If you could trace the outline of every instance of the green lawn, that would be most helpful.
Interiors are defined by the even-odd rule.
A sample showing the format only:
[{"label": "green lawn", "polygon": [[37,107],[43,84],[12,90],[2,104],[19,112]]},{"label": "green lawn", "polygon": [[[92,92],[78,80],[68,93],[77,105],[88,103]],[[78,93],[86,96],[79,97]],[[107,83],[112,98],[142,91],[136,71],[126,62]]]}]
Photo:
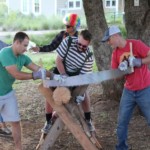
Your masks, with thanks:
[{"label": "green lawn", "polygon": [[[49,52],[38,53],[26,52],[25,54],[29,56],[34,63],[39,64],[40,64],[40,60],[42,60],[43,66],[45,68],[48,70],[52,68],[54,65],[55,67],[56,52],[47,53]],[[24,68],[23,69],[24,71],[28,71]]]},{"label": "green lawn", "polygon": [[[54,52],[49,53],[47,52],[48,53],[42,52],[44,53],[38,53],[26,52],[25,54],[29,56],[34,63],[39,64],[40,60],[41,59],[43,63],[43,67],[47,69],[48,70],[55,66],[55,64],[56,54],[58,53]],[[97,68],[95,63],[94,61],[93,70],[93,71],[97,71]],[[28,73],[28,70],[24,68],[23,67],[23,71],[27,71]]]}]

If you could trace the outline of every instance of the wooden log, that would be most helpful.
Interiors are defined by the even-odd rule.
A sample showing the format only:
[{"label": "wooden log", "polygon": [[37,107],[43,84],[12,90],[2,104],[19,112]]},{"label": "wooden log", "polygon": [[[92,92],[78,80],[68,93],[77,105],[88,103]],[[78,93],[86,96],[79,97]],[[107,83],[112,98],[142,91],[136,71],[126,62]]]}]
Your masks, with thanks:
[{"label": "wooden log", "polygon": [[93,145],[91,141],[88,138],[80,127],[72,117],[65,107],[63,105],[59,106],[54,103],[52,96],[52,90],[51,90],[48,88],[44,88],[42,84],[39,86],[39,90],[47,100],[50,105],[52,106],[55,111],[56,109],[56,111],[58,115],[64,123],[75,137],[81,145],[82,146],[84,150],[98,150],[95,145]]},{"label": "wooden log", "polygon": [[62,120],[59,118],[57,118],[50,130],[48,134],[42,144],[40,148],[40,150],[49,150],[51,147],[52,149],[52,147],[60,134],[61,133],[63,128],[64,128],[64,124]]},{"label": "wooden log", "polygon": [[[83,130],[84,130],[86,134],[92,142],[94,144],[98,147],[96,148],[102,149],[102,147],[98,140],[97,141],[95,130],[94,132],[90,132],[88,127],[84,119],[83,112],[81,106],[81,104],[77,105],[75,106],[77,107],[74,107],[75,112],[74,112],[80,121],[81,125],[82,123]],[[72,91],[72,98],[73,100],[77,97],[76,96],[85,94],[85,93],[87,89],[88,85],[84,85],[86,86],[80,86],[76,88]],[[68,109],[70,109],[70,105],[67,105]]]},{"label": "wooden log", "polygon": [[60,105],[68,103],[71,98],[71,93],[69,89],[65,87],[58,87],[54,90],[53,95],[53,97],[55,104]]}]

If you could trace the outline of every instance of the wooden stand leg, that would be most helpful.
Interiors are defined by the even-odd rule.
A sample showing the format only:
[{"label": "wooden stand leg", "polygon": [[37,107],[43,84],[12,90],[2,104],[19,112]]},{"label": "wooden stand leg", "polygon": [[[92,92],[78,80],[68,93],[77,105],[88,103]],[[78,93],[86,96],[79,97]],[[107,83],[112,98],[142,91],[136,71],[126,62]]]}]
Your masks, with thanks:
[{"label": "wooden stand leg", "polygon": [[39,150],[44,141],[44,140],[46,136],[46,134],[42,133],[38,144],[36,147],[36,150]]},{"label": "wooden stand leg", "polygon": [[96,137],[95,130],[94,132],[90,132],[88,127],[84,119],[83,112],[81,106],[82,105],[77,105],[74,103],[70,102],[70,103],[66,105],[67,109],[72,115],[76,115],[75,116],[79,121],[85,133],[90,140],[94,145],[96,145],[97,148],[101,150],[102,148],[101,144],[99,142]]},{"label": "wooden stand leg", "polygon": [[63,128],[64,128],[64,124],[62,120],[59,118],[57,118],[50,130],[41,146],[41,148],[39,149],[43,150],[47,150],[51,148],[52,148],[52,147],[60,134],[61,133]]}]

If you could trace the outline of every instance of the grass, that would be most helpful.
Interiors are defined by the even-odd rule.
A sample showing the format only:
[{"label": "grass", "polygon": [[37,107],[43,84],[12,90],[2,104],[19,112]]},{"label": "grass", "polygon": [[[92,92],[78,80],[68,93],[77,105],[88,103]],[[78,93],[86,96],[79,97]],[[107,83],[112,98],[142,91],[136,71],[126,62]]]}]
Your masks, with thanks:
[{"label": "grass", "polygon": [[[42,60],[43,66],[44,68],[48,70],[53,67],[55,66],[55,64],[56,52],[46,53],[38,53],[26,52],[25,55],[29,56],[34,63],[40,65],[40,60]],[[20,82],[25,82],[21,80],[16,80],[14,84],[13,85],[14,90],[16,87],[20,86]],[[26,72],[30,73],[31,71],[25,67],[23,67],[22,71],[25,72]],[[36,81],[32,81],[38,83],[41,81],[39,80],[34,80]]]},{"label": "grass", "polygon": [[[30,57],[32,61],[36,64],[40,64],[40,60],[42,60],[43,66],[45,68],[48,70],[55,66],[55,61],[57,53],[56,52],[46,53],[45,52],[41,53],[36,53],[26,52],[25,54]],[[95,62],[94,61],[93,70],[93,71],[97,71],[97,67]],[[22,71],[29,72],[30,72],[29,70],[24,67]]]},{"label": "grass", "polygon": [[[41,62],[40,61],[42,60],[43,67],[47,69],[48,70],[55,66],[56,52],[46,53],[47,52],[40,53],[36,53],[26,52],[25,54],[30,57],[32,61],[36,64],[40,65]],[[25,68],[23,68],[23,72],[24,71],[30,72]]]}]

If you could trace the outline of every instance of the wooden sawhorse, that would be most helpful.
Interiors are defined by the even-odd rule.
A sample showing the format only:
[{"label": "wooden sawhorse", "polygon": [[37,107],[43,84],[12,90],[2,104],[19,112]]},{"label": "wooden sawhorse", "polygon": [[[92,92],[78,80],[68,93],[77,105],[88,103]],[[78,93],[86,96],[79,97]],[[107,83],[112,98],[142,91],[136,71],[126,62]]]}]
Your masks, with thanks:
[{"label": "wooden sawhorse", "polygon": [[[37,144],[36,150],[40,149],[41,150],[47,150],[51,148],[54,144],[54,143],[61,132],[65,124],[67,127],[77,140],[83,148],[85,150],[102,150],[102,146],[101,145],[96,138],[94,133],[90,133],[86,124],[84,120],[81,108],[81,106],[74,103],[70,102],[67,104],[63,105],[59,105],[55,104],[54,100],[52,99],[53,95],[53,91],[52,90],[48,88],[44,88],[42,84],[39,86],[39,90],[46,99],[51,106],[57,113],[58,117],[51,128],[47,136],[44,134],[42,134],[38,145]],[[84,90],[77,90],[72,93],[72,98],[73,98],[80,93],[84,93],[85,89],[83,87],[82,89]],[[72,115],[75,115],[79,120],[82,126],[82,129],[81,127],[77,122]],[[56,95],[59,94],[58,92]]]}]

